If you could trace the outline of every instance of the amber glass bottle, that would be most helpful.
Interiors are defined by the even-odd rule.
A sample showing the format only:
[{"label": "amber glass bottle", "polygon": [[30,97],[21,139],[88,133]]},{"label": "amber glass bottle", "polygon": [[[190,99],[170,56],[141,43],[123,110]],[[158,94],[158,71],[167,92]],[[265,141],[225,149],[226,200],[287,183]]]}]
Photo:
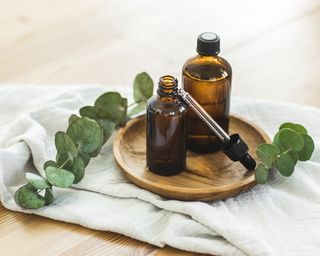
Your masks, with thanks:
[{"label": "amber glass bottle", "polygon": [[157,174],[166,176],[175,175],[181,172],[185,168],[186,162],[187,115],[187,107],[185,103],[180,100],[177,94],[177,79],[168,75],[160,78],[158,86],[157,95],[151,98],[148,103],[147,110],[147,166],[149,170]]},{"label": "amber glass bottle", "polygon": [[[218,55],[220,50],[220,38],[214,33],[207,32],[202,34],[198,37],[197,46],[198,55],[187,60],[183,67],[182,76],[183,86],[184,90],[190,93],[192,97],[196,99],[202,106],[219,124],[228,133],[229,125],[229,117],[230,99],[232,70],[230,64],[224,59]],[[218,151],[222,145],[219,139],[213,133],[190,108],[188,114],[188,148],[191,150],[204,153]]]}]

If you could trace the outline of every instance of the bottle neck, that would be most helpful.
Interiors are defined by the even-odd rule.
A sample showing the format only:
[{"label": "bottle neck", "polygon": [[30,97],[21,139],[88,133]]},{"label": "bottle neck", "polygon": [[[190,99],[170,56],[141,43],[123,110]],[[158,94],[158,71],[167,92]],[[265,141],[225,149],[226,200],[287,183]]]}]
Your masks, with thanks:
[{"label": "bottle neck", "polygon": [[168,98],[173,98],[177,97],[178,93],[178,82],[176,78],[172,76],[168,75],[166,75],[159,78],[157,93],[160,97],[161,98],[163,97]]},{"label": "bottle neck", "polygon": [[214,55],[206,55],[198,54],[199,57],[204,58],[211,59],[212,58],[216,59],[218,57],[218,53]]}]

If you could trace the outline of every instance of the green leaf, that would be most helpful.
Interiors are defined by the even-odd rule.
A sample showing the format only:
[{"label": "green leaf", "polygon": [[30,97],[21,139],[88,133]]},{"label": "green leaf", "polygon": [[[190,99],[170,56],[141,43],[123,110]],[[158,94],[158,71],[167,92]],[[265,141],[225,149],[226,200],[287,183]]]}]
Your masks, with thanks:
[{"label": "green leaf", "polygon": [[95,120],[99,118],[98,117],[96,113],[95,107],[91,106],[84,106],[86,107],[82,107],[79,111],[81,116],[83,117],[87,117]]},{"label": "green leaf", "polygon": [[99,119],[98,121],[99,125],[103,128],[104,133],[103,140],[103,144],[110,138],[115,129],[115,124],[109,120],[105,119]]},{"label": "green leaf", "polygon": [[134,90],[134,98],[135,102],[139,102],[142,101],[144,102],[148,100],[153,94],[153,82],[151,78],[146,72],[142,72],[135,77],[134,82],[133,88]]},{"label": "green leaf", "polygon": [[57,165],[59,166],[54,166],[52,167],[63,168],[67,170],[71,170],[73,167],[73,165],[74,157],[73,157],[69,155],[61,155],[58,153],[57,153],[56,157]]},{"label": "green leaf", "polygon": [[90,161],[90,156],[91,155],[80,152],[79,155],[83,160],[86,167],[89,163]]},{"label": "green leaf", "polygon": [[282,153],[278,159],[277,159],[276,163],[276,167],[283,176],[289,176],[293,173],[294,169],[294,162],[292,158],[290,157],[289,153]]},{"label": "green leaf", "polygon": [[100,96],[95,102],[95,107],[98,117],[104,119],[108,119],[116,123],[117,124],[121,124],[123,121],[124,117],[126,114],[126,100],[124,100],[119,93],[115,92],[107,92]]},{"label": "green leaf", "polygon": [[304,141],[304,146],[298,153],[298,159],[301,161],[305,161],[310,160],[311,157],[313,153],[315,146],[313,140],[309,135],[305,134],[301,134],[302,137]]},{"label": "green leaf", "polygon": [[90,157],[94,157],[98,156],[101,151],[102,147],[110,137],[112,134],[115,128],[115,124],[109,120],[105,119],[98,119],[98,122],[101,127],[103,135],[102,140],[99,147],[94,151],[95,152],[90,153]]},{"label": "green leaf", "polygon": [[288,128],[285,128],[280,131],[279,138],[280,141],[282,146],[283,146],[287,149],[296,151],[300,151],[303,147],[304,146],[304,142],[302,137],[300,134],[293,130]]},{"label": "green leaf", "polygon": [[90,153],[90,157],[95,157],[99,154],[104,143],[104,131],[102,127],[100,126],[99,126],[101,130],[101,134],[100,141],[99,145],[96,150]]},{"label": "green leaf", "polygon": [[67,170],[50,166],[45,169],[46,176],[50,184],[51,184],[57,187],[66,188],[73,184],[73,183],[75,179],[75,175],[71,172]]},{"label": "green leaf", "polygon": [[72,183],[77,183],[83,179],[85,172],[85,164],[82,158],[80,156],[76,158],[75,159],[73,168],[73,172],[75,176],[74,182]]},{"label": "green leaf", "polygon": [[74,122],[78,120],[79,119],[81,118],[77,116],[78,115],[73,114],[69,117],[68,122],[69,125]]},{"label": "green leaf", "polygon": [[[95,111],[94,107],[86,106],[84,110],[82,110],[83,114],[92,119],[96,121],[103,129],[103,138],[102,145],[96,150],[92,153],[90,155],[94,157],[95,156],[99,154],[101,147],[109,138],[112,134],[116,126],[115,123],[107,119],[102,119],[97,116],[95,112],[94,114],[93,111]],[[127,104],[126,99],[123,98],[123,103],[125,108],[127,108]],[[126,119],[126,110],[124,113]]]},{"label": "green leaf", "polygon": [[45,191],[45,195],[44,197],[45,201],[45,205],[49,205],[53,203],[54,199],[52,188],[50,187],[51,188],[47,188]]},{"label": "green leaf", "polygon": [[54,162],[56,161],[49,160],[44,163],[44,168],[45,170],[48,166],[59,167],[58,163]]},{"label": "green leaf", "polygon": [[102,146],[103,146],[105,141],[104,140],[104,131],[102,127],[100,126],[102,136],[101,137],[100,143],[98,147],[94,152],[90,153],[90,157],[96,157],[101,151]]},{"label": "green leaf", "polygon": [[30,209],[37,209],[43,207],[45,204],[45,200],[42,196],[38,194],[36,189],[31,185],[30,184],[26,184],[18,189],[15,194],[15,200],[18,205],[23,208]]},{"label": "green leaf", "polygon": [[86,117],[83,117],[78,120],[70,125],[67,130],[67,134],[71,137],[72,141],[75,143],[78,150],[82,152],[82,153],[89,154],[95,151],[100,145],[101,139],[103,135],[102,129],[101,128],[99,124],[95,121]]},{"label": "green leaf", "polygon": [[94,152],[90,153],[90,157],[93,158],[97,157],[101,151],[102,146],[99,146],[99,148],[97,148]]},{"label": "green leaf", "polygon": [[27,183],[23,186],[26,188],[32,191],[33,191],[37,192],[38,190],[38,189],[29,183]]},{"label": "green leaf", "polygon": [[295,131],[300,134],[308,134],[308,133],[305,127],[299,124],[292,123],[290,122],[285,122],[287,123],[283,123],[280,127],[279,130],[281,130],[287,128],[291,129]]},{"label": "green leaf", "polygon": [[122,106],[124,110],[122,113],[121,118],[120,116],[119,126],[121,127],[125,125],[127,120],[127,112],[128,106],[127,102],[128,103],[126,98],[122,98]]},{"label": "green leaf", "polygon": [[[57,151],[60,155],[67,155],[71,157],[73,157],[77,156],[78,152],[77,148],[72,139],[69,135],[64,132],[60,131],[55,134],[55,143]],[[78,123],[80,119],[77,121],[76,121],[69,126],[71,126],[74,124]]]},{"label": "green leaf", "polygon": [[146,102],[140,102],[136,104],[129,112],[129,116],[133,116],[140,113],[141,112],[146,110]]},{"label": "green leaf", "polygon": [[267,167],[271,168],[273,165],[280,151],[275,145],[269,144],[260,144],[257,148],[256,152],[258,156]]},{"label": "green leaf", "polygon": [[290,150],[292,151],[288,151],[288,153],[292,159],[294,163],[295,166],[298,160],[298,153],[295,151],[294,151]]},{"label": "green leaf", "polygon": [[267,182],[268,178],[268,176],[269,172],[268,167],[267,167],[260,163],[255,170],[255,178],[257,183],[260,184],[265,184]]},{"label": "green leaf", "polygon": [[[86,167],[84,160],[83,161],[83,156],[79,154],[79,155],[72,159],[74,160],[70,161],[69,161],[60,168],[64,169],[70,172],[74,173],[75,177],[74,183],[78,183],[83,177],[84,175],[85,165]],[[66,155],[60,156],[59,154],[58,158],[58,162],[61,163],[62,163],[60,166],[64,163],[65,163],[65,160],[68,159]],[[87,156],[86,154],[85,157]],[[90,156],[89,159],[90,161]]]},{"label": "green leaf", "polygon": [[31,173],[27,172],[25,175],[27,181],[34,187],[38,189],[45,189],[49,187],[50,187],[49,183],[42,177],[38,175]]},{"label": "green leaf", "polygon": [[280,132],[279,130],[275,135],[272,143],[274,145],[279,149],[281,153],[285,151],[286,150],[284,146],[282,146],[279,138]]}]

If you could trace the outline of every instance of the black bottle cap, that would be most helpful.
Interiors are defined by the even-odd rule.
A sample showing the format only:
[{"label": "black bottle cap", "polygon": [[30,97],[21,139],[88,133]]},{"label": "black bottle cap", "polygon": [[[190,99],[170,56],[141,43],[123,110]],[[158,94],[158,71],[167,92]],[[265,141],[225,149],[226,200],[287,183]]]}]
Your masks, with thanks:
[{"label": "black bottle cap", "polygon": [[211,32],[205,32],[201,34],[200,34],[197,41],[197,50],[198,54],[206,56],[210,56],[217,55],[220,51],[220,40],[219,36]]},{"label": "black bottle cap", "polygon": [[240,161],[242,165],[246,167],[248,170],[252,170],[256,168],[256,163],[254,159],[250,156],[248,152],[249,150],[247,145],[242,139],[239,134],[234,134],[230,136],[230,140],[226,143],[223,146],[223,147],[222,151],[233,161]]}]

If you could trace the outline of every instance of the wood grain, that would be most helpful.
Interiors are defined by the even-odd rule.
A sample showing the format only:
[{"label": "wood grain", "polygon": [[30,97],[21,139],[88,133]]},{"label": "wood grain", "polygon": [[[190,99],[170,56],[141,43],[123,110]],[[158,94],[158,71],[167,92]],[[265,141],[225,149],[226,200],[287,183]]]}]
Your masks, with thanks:
[{"label": "wood grain", "polygon": [[[233,66],[233,84],[232,95],[244,97],[293,102],[320,107],[320,29],[320,2],[316,0],[293,1],[262,0],[223,1],[213,0],[185,1],[185,0],[151,2],[147,0],[63,0],[9,0],[0,0],[0,84],[14,83],[51,84],[104,84],[131,86],[134,75],[146,69],[155,79],[167,72],[180,78],[180,72],[183,62],[194,53],[196,36],[202,31],[214,31],[221,35],[222,54]],[[169,247],[162,249],[111,233],[91,230],[79,226],[19,213],[13,213],[0,206],[0,250],[8,255],[51,255],[92,255],[91,250],[97,255],[196,255],[192,253],[182,252]]]},{"label": "wood grain", "polygon": [[[187,153],[187,164],[186,168],[181,174],[168,177],[156,175],[148,170],[146,166],[146,116],[143,115],[128,122],[125,127],[121,128],[117,134],[113,146],[113,152],[115,157],[122,169],[125,176],[135,184],[143,188],[168,198],[181,200],[192,201],[196,200],[203,201],[209,201],[223,199],[234,196],[251,188],[256,184],[253,170],[249,171],[238,162],[231,161],[226,155],[221,152],[206,154],[201,154],[189,151]],[[258,145],[266,142],[270,143],[270,139],[264,131],[243,118],[238,116],[230,116],[230,134],[239,133],[249,147],[251,155],[256,158],[255,150]]]}]

